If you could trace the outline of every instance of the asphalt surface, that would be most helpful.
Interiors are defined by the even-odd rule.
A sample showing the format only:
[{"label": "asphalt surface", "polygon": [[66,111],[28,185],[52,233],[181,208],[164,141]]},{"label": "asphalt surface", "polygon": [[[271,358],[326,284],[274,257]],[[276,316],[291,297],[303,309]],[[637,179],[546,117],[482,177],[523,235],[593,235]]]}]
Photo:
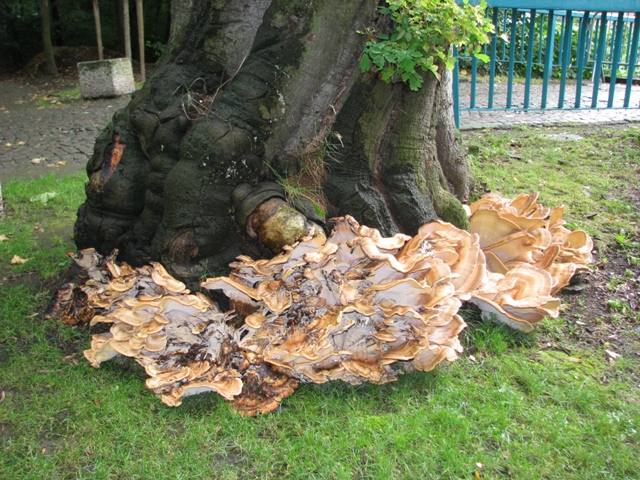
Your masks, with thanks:
[{"label": "asphalt surface", "polygon": [[[33,88],[8,80],[0,81],[0,184],[12,179],[32,178],[47,174],[65,175],[82,171],[92,153],[95,140],[100,132],[108,123],[116,110],[125,106],[130,100],[129,96],[110,99],[93,100],[64,106],[38,107],[34,100],[35,92]],[[611,123],[640,122],[640,87],[635,85],[632,100],[633,109],[539,111],[461,111],[461,130],[489,128],[507,128],[523,124],[542,125],[554,125],[566,123]],[[497,85],[494,105],[502,106],[506,98],[506,86]],[[539,105],[542,87],[533,85],[531,96],[531,105]],[[468,84],[461,85],[461,106],[468,106],[469,97]],[[479,85],[477,105],[486,105],[487,89]],[[598,93],[600,102],[606,101],[608,94],[608,85],[604,84]],[[519,86],[514,93],[514,106],[522,102],[523,89]],[[590,104],[591,87],[586,86],[582,103]],[[557,103],[557,96],[552,85],[549,104]],[[567,93],[568,102],[573,100],[570,89]],[[619,85],[616,90],[624,91],[624,86]]]}]

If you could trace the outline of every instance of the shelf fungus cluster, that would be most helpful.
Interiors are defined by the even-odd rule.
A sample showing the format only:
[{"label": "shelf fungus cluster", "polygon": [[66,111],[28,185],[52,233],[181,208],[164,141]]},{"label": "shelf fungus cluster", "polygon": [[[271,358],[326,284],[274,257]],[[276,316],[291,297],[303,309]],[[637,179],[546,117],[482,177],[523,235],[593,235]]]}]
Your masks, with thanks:
[{"label": "shelf fungus cluster", "polygon": [[235,310],[248,312],[239,346],[262,356],[264,360],[303,382],[323,383],[332,380],[341,380],[354,384],[363,382],[382,383],[393,381],[400,372],[413,369],[428,371],[444,360],[454,360],[461,349],[457,334],[466,326],[457,312],[461,304],[460,297],[467,298],[483,276],[484,264],[477,238],[448,224],[436,222],[424,226],[414,238],[399,233],[391,238],[382,238],[378,231],[359,225],[352,217],[337,218],[332,235],[327,239],[322,233],[307,238],[270,260],[255,260],[240,256],[230,276],[208,279],[201,285],[208,289],[221,289],[230,299]]},{"label": "shelf fungus cluster", "polygon": [[59,292],[55,314],[66,323],[85,322],[109,324],[109,332],[95,334],[85,356],[94,367],[118,355],[134,358],[150,376],[145,384],[169,406],[179,406],[185,396],[208,391],[217,392],[247,416],[271,411],[302,382],[323,383],[334,379],[356,384],[367,382],[380,384],[395,380],[400,373],[414,370],[429,371],[443,361],[453,361],[462,350],[457,334],[467,325],[457,313],[463,301],[472,301],[487,315],[527,332],[544,316],[558,316],[559,300],[552,296],[590,262],[591,240],[583,231],[570,231],[563,226],[561,207],[552,210],[536,205],[537,195],[522,195],[510,201],[490,194],[469,207],[471,234],[439,220],[425,225],[412,237],[399,233],[388,239],[349,216],[333,219],[334,227],[328,239],[317,227],[269,260],[239,256],[229,276],[205,279],[202,288],[221,291],[230,299],[231,310],[223,313],[204,294],[188,292],[184,284],[171,277],[159,263],[136,269],[86,249],[73,257],[91,278],[84,285],[67,287]]},{"label": "shelf fungus cluster", "polygon": [[585,232],[580,230],[571,231],[565,227],[562,218],[564,207],[548,208],[537,204],[538,193],[520,195],[512,199],[506,199],[497,194],[488,194],[468,208],[471,232],[479,235],[481,248],[486,257],[487,275],[482,285],[472,295],[472,301],[487,315],[494,315],[498,320],[524,331],[531,331],[534,324],[546,317],[558,317],[561,301],[553,296],[570,282],[575,273],[587,271],[592,258],[593,241]]},{"label": "shelf fungus cluster", "polygon": [[[125,263],[116,265],[112,256],[103,258],[91,248],[72,255],[73,259],[89,273],[90,279],[81,286],[68,285],[59,292],[56,304],[57,310],[51,312],[67,323],[79,311],[85,311],[77,307],[87,303],[102,313],[90,317],[83,315],[75,321],[90,321],[91,325],[110,324],[109,332],[93,334],[90,348],[83,353],[86,358],[96,369],[103,362],[120,355],[132,358],[142,365],[149,377],[145,385],[170,406],[179,406],[184,397],[202,392],[215,392],[232,401],[245,413],[254,414],[265,409],[275,408],[281,399],[293,392],[299,382],[275,371],[255,354],[241,351],[237,348],[238,331],[233,322],[234,312],[221,313],[211,300],[201,293],[191,294],[184,284],[170,276],[159,263],[134,269]],[[247,387],[260,391],[264,394],[257,399]]]}]

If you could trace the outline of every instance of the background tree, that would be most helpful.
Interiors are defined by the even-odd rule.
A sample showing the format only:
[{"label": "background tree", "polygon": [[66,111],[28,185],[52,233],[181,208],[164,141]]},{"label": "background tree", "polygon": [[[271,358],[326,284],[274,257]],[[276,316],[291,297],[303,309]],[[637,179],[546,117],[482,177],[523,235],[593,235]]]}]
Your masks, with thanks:
[{"label": "background tree", "polygon": [[[43,52],[42,33],[42,20],[40,12],[40,0],[0,0],[0,73],[12,73],[20,69],[36,56]],[[54,46],[76,47],[97,46],[97,39],[93,6],[95,1],[61,0],[49,0],[51,13],[51,39]],[[131,40],[131,44],[135,59],[139,59],[140,45],[144,45],[144,53],[148,63],[153,63],[159,56],[168,40],[170,25],[170,0],[144,0],[144,19],[139,23],[145,26],[145,41],[140,42],[135,34]],[[103,46],[109,58],[124,55],[123,29],[118,27],[118,17],[122,18],[123,11],[122,0],[100,0],[100,16]],[[129,2],[134,24],[139,22],[133,10],[133,2]],[[62,69],[61,58],[57,58],[57,68]]]},{"label": "background tree", "polygon": [[[460,42],[453,33],[437,39],[438,48],[428,47],[400,65],[389,51],[420,34],[414,25],[399,38],[401,26],[390,12],[380,15],[377,0],[328,0],[324,2],[273,0],[212,2],[177,0],[172,3],[172,30],[167,49],[143,88],[97,140],[94,154],[88,164],[87,200],[79,211],[75,234],[78,248],[94,246],[104,253],[119,247],[123,259],[136,263],[157,259],[183,280],[194,282],[206,271],[209,275],[226,272],[228,263],[240,254],[266,255],[235,221],[232,210],[232,192],[239,184],[278,180],[300,197],[314,198],[316,210],[331,216],[347,214],[387,235],[402,231],[413,235],[419,226],[438,216],[463,227],[467,219],[460,202],[469,195],[469,169],[455,130],[446,70],[450,42]],[[437,20],[462,29],[476,26],[476,11],[455,10],[456,17]],[[417,2],[436,16],[443,6],[456,9],[454,1]],[[422,88],[402,81],[407,72]],[[366,46],[371,64],[367,66],[362,53]],[[407,1],[395,1],[399,9],[408,7]],[[376,52],[380,49],[388,58],[379,59]]]},{"label": "background tree", "polygon": [[124,50],[126,58],[132,58],[131,44],[130,25],[130,19],[129,4],[128,0],[122,0],[123,16],[124,42]]},{"label": "background tree", "polygon": [[49,6],[48,0],[40,0],[40,7],[42,26],[42,35],[44,51],[47,65],[47,71],[50,75],[57,76],[58,72],[54,56],[51,38],[51,26]]},{"label": "background tree", "polygon": [[92,0],[94,16],[96,31],[96,36],[98,52],[98,59],[103,61],[103,52],[102,37],[100,17],[100,13],[98,0]]}]

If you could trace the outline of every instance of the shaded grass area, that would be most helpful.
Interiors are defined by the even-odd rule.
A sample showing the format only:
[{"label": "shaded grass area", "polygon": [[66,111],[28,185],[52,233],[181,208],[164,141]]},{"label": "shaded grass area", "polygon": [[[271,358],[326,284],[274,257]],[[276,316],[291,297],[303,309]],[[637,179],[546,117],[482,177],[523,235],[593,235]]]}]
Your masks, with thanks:
[{"label": "shaded grass area", "polygon": [[[144,387],[145,372],[130,360],[110,361],[96,371],[83,359],[81,351],[89,347],[90,331],[57,324],[43,315],[52,287],[70,262],[63,253],[74,248],[70,238],[75,211],[83,199],[83,175],[56,180],[52,178],[2,185],[9,216],[0,225],[0,233],[9,239],[0,243],[0,391],[5,393],[0,405],[0,478],[375,478],[536,478],[563,479],[636,478],[640,469],[640,388],[637,357],[633,350],[612,362],[603,352],[612,346],[583,344],[565,331],[577,327],[569,310],[563,318],[546,321],[531,334],[523,334],[499,325],[479,322],[472,310],[462,312],[470,327],[461,334],[466,349],[461,359],[430,372],[405,375],[395,384],[351,386],[340,383],[301,386],[275,413],[255,418],[241,418],[216,395],[188,397],[180,408],[168,408]],[[542,139],[537,135],[553,130],[525,129],[508,132],[478,132],[467,142],[478,147],[474,162],[479,185],[510,195],[540,188],[543,205],[568,204],[567,219],[598,237],[599,249],[629,260],[640,256],[637,240],[637,206],[632,199],[639,180],[632,174],[638,163],[637,129],[605,129],[595,133],[583,128],[589,147]],[[620,314],[619,322],[633,326],[637,320],[629,308],[627,312],[608,310],[600,321],[611,322],[610,315]],[[630,264],[631,276],[618,275],[611,296],[637,276],[637,269]],[[58,193],[46,203],[29,200],[46,192]],[[13,254],[30,260],[20,265],[7,264]],[[627,234],[625,247],[616,238],[622,228]],[[614,199],[606,200],[608,192],[617,192]],[[593,159],[585,154],[594,149]]]}]

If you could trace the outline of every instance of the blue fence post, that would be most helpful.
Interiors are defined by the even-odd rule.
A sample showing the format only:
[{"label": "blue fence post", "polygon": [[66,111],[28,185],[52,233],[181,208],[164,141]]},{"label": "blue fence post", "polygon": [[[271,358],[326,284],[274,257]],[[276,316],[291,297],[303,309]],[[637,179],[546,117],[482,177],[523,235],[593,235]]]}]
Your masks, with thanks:
[{"label": "blue fence post", "polygon": [[619,12],[616,24],[616,29],[615,42],[611,67],[611,71],[609,85],[609,96],[607,105],[610,109],[613,105],[615,93],[617,74],[622,47],[622,39],[624,31],[624,12]]},{"label": "blue fence post", "polygon": [[527,41],[528,44],[527,49],[527,54],[526,75],[525,82],[524,109],[528,109],[529,107],[532,74],[533,54],[534,54],[533,50],[535,31],[535,23],[536,9],[531,9],[530,14],[529,33]]},{"label": "blue fence post", "polygon": [[[496,62],[497,40],[497,31],[494,31],[492,35],[491,46],[491,50],[489,90],[488,103],[488,108],[493,108],[494,92],[495,77],[496,69]],[[494,25],[497,25],[498,21],[498,17],[499,9],[494,7],[493,11],[492,20]]]},{"label": "blue fence post", "polygon": [[545,63],[543,75],[543,83],[541,104],[541,108],[546,108],[548,90],[548,86],[553,67],[554,44],[555,40],[555,27],[556,22],[554,10],[549,10],[549,15],[547,27],[547,41],[545,51]]},{"label": "blue fence post", "polygon": [[515,59],[516,41],[516,33],[517,13],[517,9],[513,8],[511,11],[511,31],[509,49],[509,65],[508,76],[507,99],[506,107],[511,109],[512,103],[513,84],[514,70]]},{"label": "blue fence post", "polygon": [[631,91],[635,70],[635,66],[638,60],[638,51],[640,32],[640,12],[636,12],[631,44],[631,54],[629,58],[629,65],[627,77],[627,82],[625,92],[624,107],[628,108],[630,103]]},{"label": "blue fence post", "polygon": [[593,81],[592,102],[592,108],[597,108],[600,79],[603,71],[604,56],[606,43],[607,19],[608,12],[601,12],[600,23],[600,27],[598,33],[598,47],[595,60]]},{"label": "blue fence post", "polygon": [[570,62],[571,54],[571,44],[573,25],[573,14],[572,10],[566,10],[565,25],[563,40],[562,39],[563,47],[563,52],[561,64],[561,80],[558,104],[558,108],[562,109],[564,108],[565,92],[568,66]]},{"label": "blue fence post", "polygon": [[580,108],[581,103],[582,87],[584,67],[588,54],[586,47],[588,33],[587,30],[589,25],[590,13],[589,11],[585,11],[580,22],[579,33],[577,45],[577,78],[575,102],[575,108]]},{"label": "blue fence post", "polygon": [[453,97],[453,101],[454,119],[456,128],[460,129],[460,110],[459,87],[459,68],[458,49],[455,45],[453,48],[453,56],[456,60],[453,71],[452,81]]},{"label": "blue fence post", "polygon": [[470,93],[470,108],[472,109],[476,108],[476,92],[477,76],[478,62],[477,58],[473,55],[472,60],[471,86]]}]

